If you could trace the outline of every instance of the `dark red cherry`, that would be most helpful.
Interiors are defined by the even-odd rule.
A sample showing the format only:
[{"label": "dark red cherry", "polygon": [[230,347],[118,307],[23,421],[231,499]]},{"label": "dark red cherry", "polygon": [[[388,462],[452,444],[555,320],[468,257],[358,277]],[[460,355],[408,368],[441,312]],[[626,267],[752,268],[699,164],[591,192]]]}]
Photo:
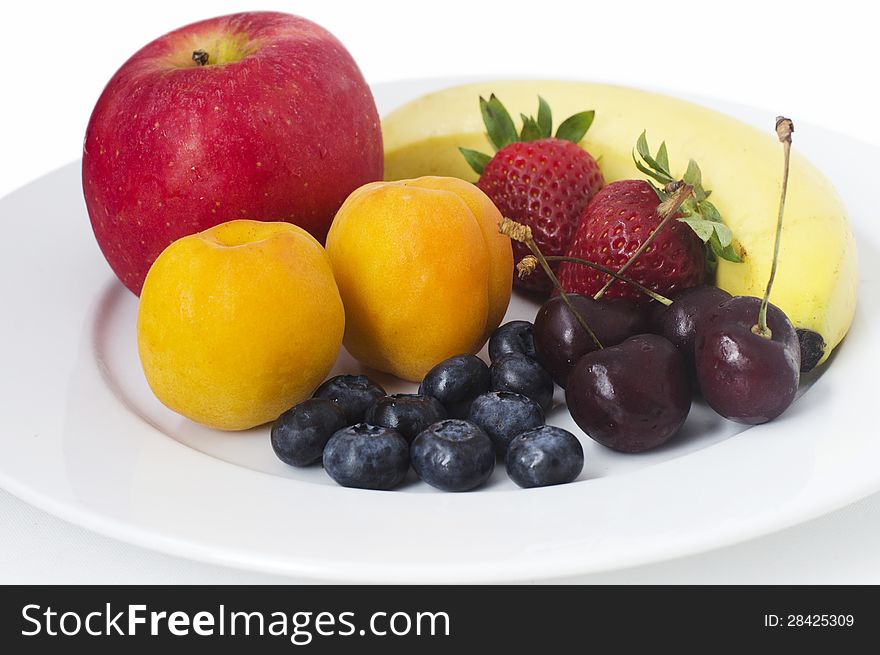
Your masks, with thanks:
[{"label": "dark red cherry", "polygon": [[705,316],[698,326],[695,350],[695,360],[698,383],[705,399],[714,410],[728,419],[747,424],[760,424],[779,416],[793,401],[798,388],[800,367],[800,347],[796,331],[787,317],[779,308],[771,304],[767,307],[767,324],[773,335],[769,339],[754,333],[752,328],[756,324],[761,300],[755,297],[737,296],[723,302]]},{"label": "dark red cherry", "polygon": [[649,333],[660,334],[661,320],[668,306],[658,301],[652,301],[646,305],[644,310],[648,327]]},{"label": "dark red cherry", "polygon": [[591,438],[605,446],[622,452],[639,452],[659,446],[676,434],[688,415],[691,404],[691,385],[683,356],[671,342],[659,335],[643,334],[629,338],[621,344],[588,353],[579,360],[569,376],[566,400],[573,419]]},{"label": "dark red cherry", "polygon": [[674,297],[672,304],[667,307],[657,317],[657,321],[652,330],[671,341],[680,351],[684,357],[688,367],[692,369],[694,365],[694,348],[697,324],[700,319],[722,302],[732,297],[729,293],[717,287],[708,285],[703,285],[683,290]]},{"label": "dark red cherry", "polygon": [[[565,388],[568,376],[579,359],[587,353],[596,350],[596,345],[568,308],[560,296],[555,296],[544,303],[539,310],[534,323],[534,338],[536,355],[539,362],[551,375],[556,383]],[[641,308],[630,301],[620,298],[597,301],[589,297],[577,294],[567,294],[572,304],[587,324],[592,329],[603,346],[617,345],[629,337],[647,331],[646,322]]]}]

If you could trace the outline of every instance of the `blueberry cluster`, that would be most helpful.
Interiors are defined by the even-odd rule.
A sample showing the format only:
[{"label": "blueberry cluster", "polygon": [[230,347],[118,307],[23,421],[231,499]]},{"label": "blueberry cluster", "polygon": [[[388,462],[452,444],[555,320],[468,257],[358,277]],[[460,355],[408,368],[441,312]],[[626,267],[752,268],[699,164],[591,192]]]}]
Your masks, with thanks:
[{"label": "blueberry cluster", "polygon": [[497,457],[501,457],[512,480],[523,488],[568,483],[580,476],[585,458],[579,439],[565,430],[545,425],[545,411],[551,407],[554,387],[552,377],[536,362],[532,323],[515,320],[498,328],[489,341],[491,368],[475,355],[456,355],[436,365],[424,378],[417,394],[387,395],[384,389],[366,376],[337,376],[320,385],[313,397],[283,413],[271,427],[271,444],[277,456],[288,465],[307,466],[320,461],[331,478],[344,487],[390,490],[403,482],[411,465],[420,479],[443,491],[468,491],[485,483],[494,471]]}]

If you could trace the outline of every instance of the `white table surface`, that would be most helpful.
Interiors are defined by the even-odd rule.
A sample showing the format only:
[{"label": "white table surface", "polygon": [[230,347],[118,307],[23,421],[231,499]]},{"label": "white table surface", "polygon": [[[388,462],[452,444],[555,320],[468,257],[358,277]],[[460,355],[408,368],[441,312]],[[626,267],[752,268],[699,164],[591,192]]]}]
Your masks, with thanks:
[{"label": "white table surface", "polygon": [[[880,495],[875,495],[819,519],[756,540],[690,557],[641,567],[569,579],[564,582],[603,584],[810,584],[880,584]],[[7,492],[0,490],[0,584],[268,584],[304,582],[289,578],[227,568],[181,559],[120,542],[66,522],[25,503]]]},{"label": "white table surface", "polygon": [[[408,2],[343,4],[327,0],[301,0],[293,10],[330,28],[349,48],[370,81],[497,72],[501,74],[587,78],[643,86],[664,86],[793,113],[798,117],[880,144],[880,131],[862,129],[880,110],[880,92],[875,85],[860,83],[857,63],[875,59],[871,5],[854,0],[840,0],[831,14],[803,3],[744,0],[735,7],[692,0],[675,0],[663,5],[644,0],[621,3],[589,3],[576,10],[562,0],[542,3],[538,17],[554,24],[554,29],[533,30],[514,5],[449,0],[423,29]],[[7,51],[28,54],[3,74],[3,96],[17,101],[0,103],[0,196],[78,156],[85,122],[100,90],[115,68],[140,45],[169,29],[207,15],[259,8],[292,9],[287,1],[216,0],[209,8],[167,0],[144,3],[89,4],[36,0],[6,6],[3,17],[17,28],[5,36]],[[609,583],[880,583],[880,494],[816,520],[763,538],[684,559],[580,578],[578,582]],[[47,514],[0,490],[0,583],[272,583],[292,580],[188,561],[139,548],[94,533]],[[509,44],[528,37],[528,56],[479,58],[479,49],[503,31]],[[645,65],[652,53],[686,64],[687,75],[667,76],[657,66]],[[699,43],[680,35],[706,34],[711,29],[710,39]],[[783,80],[774,62],[784,56],[786,61]],[[471,47],[450,47],[449,34]],[[52,48],[33,48],[35,40]]]}]

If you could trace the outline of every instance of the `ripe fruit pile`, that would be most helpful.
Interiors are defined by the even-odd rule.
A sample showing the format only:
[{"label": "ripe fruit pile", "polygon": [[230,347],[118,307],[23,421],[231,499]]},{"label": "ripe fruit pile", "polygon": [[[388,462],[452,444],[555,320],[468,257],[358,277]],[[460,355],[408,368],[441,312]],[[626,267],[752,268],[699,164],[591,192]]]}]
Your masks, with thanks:
[{"label": "ripe fruit pile", "polygon": [[[762,296],[772,263],[767,251],[774,238],[779,191],[778,142],[768,133],[722,113],[683,100],[638,89],[598,83],[546,80],[489,80],[446,88],[413,100],[382,118],[386,180],[430,174],[452,176],[477,182],[478,177],[458,149],[463,148],[485,152],[493,146],[477,113],[476,98],[496,93],[514,117],[532,112],[538,92],[559,115],[569,115],[587,106],[595,110],[595,121],[580,144],[598,161],[606,183],[634,178],[632,143],[646,128],[652,137],[665,139],[674,173],[696,189],[696,169],[688,170],[688,158],[699,162],[710,202],[736,237],[735,246],[743,261],[739,264],[719,257],[713,283],[733,295]],[[844,337],[853,319],[858,292],[856,242],[845,209],[831,182],[806,158],[794,153],[791,162],[792,187],[787,200],[785,235],[772,301],[786,312],[812,356],[803,358],[805,366],[823,363]],[[643,149],[662,165],[663,156]],[[648,176],[661,187],[666,184]],[[647,163],[638,148],[635,153]]]},{"label": "ripe fruit pile", "polygon": [[[785,314],[768,302],[776,271],[788,180],[792,123],[780,117],[775,128],[784,148],[784,169],[773,264],[763,299],[730,295],[711,286],[689,286],[672,300],[621,274],[646,252],[659,268],[681,259],[681,233],[661,242],[664,229],[689,201],[699,207],[702,190],[686,182],[670,183],[645,199],[634,182],[608,186],[580,220],[600,222],[595,234],[607,229],[610,220],[653,225],[617,272],[575,256],[565,257],[565,264],[583,266],[602,283],[593,297],[565,292],[527,225],[503,218],[498,229],[532,253],[520,260],[517,269],[524,278],[540,265],[558,293],[540,308],[535,325],[519,320],[498,327],[490,341],[491,368],[473,355],[458,355],[436,365],[423,379],[417,396],[378,398],[365,413],[362,408],[384,391],[364,378],[333,379],[318,389],[319,398],[325,389],[340,389],[330,398],[346,408],[356,408],[356,415],[316,415],[314,422],[304,421],[314,399],[290,410],[276,422],[272,432],[276,453],[291,464],[317,460],[316,432],[326,441],[322,457],[325,469],[340,485],[385,490],[403,483],[410,463],[420,478],[441,491],[466,491],[482,485],[493,472],[496,454],[504,459],[509,476],[522,487],[562,484],[576,479],[584,466],[584,452],[576,436],[545,424],[545,411],[551,407],[555,379],[565,390],[566,403],[576,424],[597,443],[619,452],[637,453],[663,445],[675,436],[688,416],[695,385],[718,414],[743,423],[762,423],[777,417],[793,402],[799,383],[801,356],[797,334]],[[616,281],[658,303],[645,312],[644,306],[621,297],[599,300]],[[725,244],[712,242],[720,228],[712,224],[706,242],[716,256],[726,257]],[[339,420],[360,418],[368,422],[342,428]]]},{"label": "ripe fruit pile", "polygon": [[584,460],[581,444],[572,433],[545,425],[544,407],[549,407],[554,382],[532,358],[531,323],[517,322],[498,328],[489,344],[496,357],[490,367],[474,355],[458,355],[439,363],[422,380],[418,394],[386,395],[383,388],[365,376],[337,376],[323,383],[311,397],[282,414],[271,428],[271,444],[278,458],[292,466],[307,466],[321,461],[328,475],[342,486],[386,490],[402,484],[411,465],[420,479],[443,491],[468,491],[485,483],[495,469],[496,456],[504,460],[509,476],[522,488],[568,483],[580,475]]},{"label": "ripe fruit pile", "polygon": [[[769,144],[731,119],[660,96],[603,85],[546,82],[534,116],[523,115],[520,129],[495,93],[479,97],[483,129],[474,130],[472,86],[431,94],[387,116],[381,134],[372,97],[352,58],[329,33],[297,16],[260,12],[231,15],[184,27],[151,43],[122,65],[96,104],[84,144],[83,187],[95,235],[112,269],[131,291],[142,294],[138,317],[138,348],[147,380],[161,402],[185,416],[218,429],[242,430],[274,420],[270,442],[279,459],[296,467],[320,463],[343,486],[390,490],[402,484],[410,471],[441,490],[466,491],[486,483],[500,456],[512,481],[525,488],[574,481],[584,468],[584,450],[575,435],[544,423],[558,384],[574,420],[596,443],[623,452],[640,452],[669,442],[686,421],[695,389],[718,414],[743,423],[761,423],[779,416],[795,399],[801,372],[821,363],[846,334],[855,306],[855,257],[844,213],[828,185],[806,162],[790,158],[792,122],[780,118],[776,130],[785,155],[777,222],[771,221],[778,185]],[[418,393],[390,395],[366,376],[327,377],[343,341],[350,354],[371,368],[420,383]],[[545,294],[534,321],[503,322],[516,271],[519,288]],[[534,81],[497,84],[518,114],[534,102]],[[693,159],[679,177],[671,172],[676,141],[707,164],[707,179]],[[790,164],[799,182],[790,198],[783,265],[775,288]],[[645,132],[630,146],[642,123],[671,140],[652,152]],[[547,97],[575,112],[555,127]],[[474,355],[488,339],[490,366]],[[773,259],[762,255],[775,229]],[[382,133],[389,182],[382,178]],[[599,112],[579,110],[587,97]],[[646,179],[631,179],[634,166]]]},{"label": "ripe fruit pile", "polygon": [[[604,282],[592,298],[567,294],[554,278],[560,294],[540,309],[534,335],[538,359],[547,362],[561,386],[565,387],[567,404],[576,423],[594,440],[618,451],[637,452],[657,447],[675,435],[689,413],[694,379],[710,406],[726,418],[746,423],[763,423],[780,415],[793,401],[798,387],[802,357],[796,332],[786,315],[768,302],[776,272],[788,181],[792,127],[791,120],[779,118],[775,129],[784,147],[784,170],[771,275],[763,297],[733,296],[712,287],[693,286],[671,300],[621,275],[642,253],[648,253],[661,242],[663,229],[694,194],[699,204],[699,189],[684,182],[664,188],[672,193],[652,213],[655,226],[631,256]],[[619,279],[666,308],[651,310],[650,327],[659,334],[641,334],[644,328],[635,317],[639,309],[631,304],[614,307],[613,313],[598,300]],[[592,203],[581,220],[600,223],[596,232],[607,228],[603,207],[642,203],[631,198],[633,184],[621,183],[603,189],[608,197],[593,200],[603,206],[597,214]],[[527,275],[538,261],[553,279],[549,266],[526,226],[503,220],[501,230],[530,249],[534,255],[519,266]],[[664,249],[673,264],[680,260],[680,252],[675,246],[654,251],[655,269],[664,269]],[[603,267],[576,257],[566,257],[566,265],[585,265],[591,276]],[[608,215],[635,222],[645,219],[616,208]],[[723,246],[714,254],[724,257]]]}]

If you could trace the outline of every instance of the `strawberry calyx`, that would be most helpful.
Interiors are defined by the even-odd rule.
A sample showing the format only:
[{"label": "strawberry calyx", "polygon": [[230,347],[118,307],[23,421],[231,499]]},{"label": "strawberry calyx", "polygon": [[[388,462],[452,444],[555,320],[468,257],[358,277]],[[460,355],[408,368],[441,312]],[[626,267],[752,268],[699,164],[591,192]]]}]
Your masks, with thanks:
[{"label": "strawberry calyx", "polygon": [[[742,260],[732,230],[725,224],[717,208],[708,199],[712,192],[703,187],[701,169],[694,160],[690,159],[682,180],[693,188],[693,195],[684,202],[680,209],[684,216],[676,220],[689,226],[705,245],[707,262],[711,270],[716,269],[718,258],[739,264]],[[655,155],[651,155],[645,131],[641,133],[632,154],[636,168],[650,178],[649,182],[663,203],[669,195],[665,188],[679,180],[671,173],[665,141],[661,143]],[[655,186],[651,180],[658,182],[662,187]]]},{"label": "strawberry calyx", "polygon": [[[549,104],[539,94],[538,99],[539,103],[537,116],[520,115],[523,125],[518,133],[514,121],[503,104],[493,93],[487,101],[482,95],[479,99],[480,109],[488,138],[495,152],[512,143],[519,142],[528,142],[553,137],[553,128],[552,114]],[[556,130],[555,138],[569,141],[576,144],[581,141],[593,122],[595,115],[594,109],[574,114],[563,121]],[[476,173],[480,175],[493,156],[474,150],[460,147],[459,150],[467,162]]]}]

